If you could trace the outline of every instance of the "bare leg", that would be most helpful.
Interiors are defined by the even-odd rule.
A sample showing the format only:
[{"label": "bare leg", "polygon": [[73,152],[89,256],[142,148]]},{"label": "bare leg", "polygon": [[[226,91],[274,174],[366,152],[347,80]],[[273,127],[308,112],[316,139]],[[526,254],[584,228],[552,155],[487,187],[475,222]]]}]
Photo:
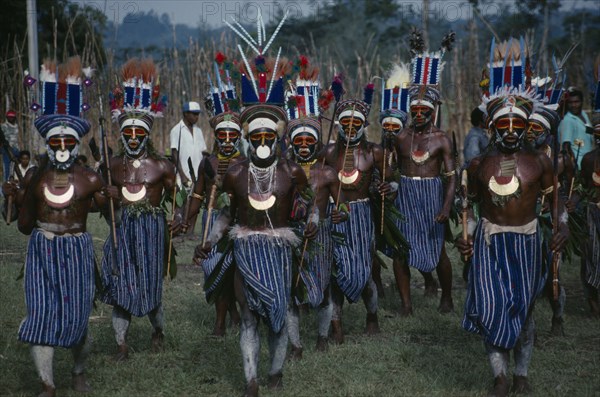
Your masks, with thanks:
[{"label": "bare leg", "polygon": [[127,334],[131,319],[131,314],[124,310],[124,309],[114,305],[112,313],[112,323],[115,334],[116,341],[118,346],[118,350],[114,358],[117,361],[123,361],[128,359],[128,347],[126,342]]},{"label": "bare leg", "polygon": [[331,284],[325,292],[323,301],[319,307],[317,315],[318,321],[318,334],[316,350],[322,352],[327,350],[328,344],[328,337],[333,311],[333,303],[331,297]]},{"label": "bare leg", "polygon": [[362,296],[367,312],[366,326],[365,333],[369,335],[380,333],[377,314],[378,306],[378,295],[376,291],[376,286],[372,276],[367,283],[362,293]]},{"label": "bare leg", "polygon": [[508,366],[509,362],[509,351],[492,345],[486,344],[486,349],[494,377],[494,387],[487,396],[503,397],[508,396],[509,388],[507,377]]},{"label": "bare leg", "polygon": [[225,335],[225,325],[226,317],[229,307],[230,303],[228,298],[224,296],[217,297],[215,304],[215,309],[216,317],[212,335],[221,337]]},{"label": "bare leg", "polygon": [[164,326],[164,317],[162,305],[161,303],[160,305],[149,313],[148,317],[154,329],[152,336],[152,352],[160,352],[164,350],[164,332],[163,334]]},{"label": "bare leg", "polygon": [[269,329],[269,334],[268,338],[271,363],[268,379],[268,387],[271,389],[280,389],[283,387],[282,378],[282,372],[287,350],[288,336],[288,332],[285,323],[283,327],[279,332],[275,332],[271,329]]},{"label": "bare leg", "polygon": [[72,389],[78,392],[89,392],[92,390],[87,381],[85,374],[85,366],[91,350],[91,338],[87,334],[80,343],[73,347],[72,352],[74,362],[74,366],[72,372]]},{"label": "bare leg", "polygon": [[237,299],[240,304],[241,314],[240,337],[240,346],[242,355],[244,371],[247,384],[244,396],[252,397],[253,396],[258,396],[258,388],[257,374],[259,362],[260,342],[260,338],[258,332],[258,318],[248,307],[243,289],[243,283],[241,275],[236,270],[235,277],[235,294]]},{"label": "bare leg", "polygon": [[342,327],[342,313],[344,301],[345,298],[343,293],[335,281],[336,280],[332,280],[331,285],[331,294],[333,306],[332,315],[331,325],[332,337],[333,342],[337,344],[342,344],[344,341],[344,337]]},{"label": "bare leg", "polygon": [[50,346],[35,345],[31,345],[31,352],[34,363],[39,376],[42,382],[43,390],[41,394],[37,397],[53,397],[55,394],[55,387],[53,379],[53,362],[54,348]]},{"label": "bare leg", "polygon": [[377,260],[373,260],[372,269],[372,277],[374,282],[375,282],[377,289],[377,293],[379,298],[384,298],[385,294],[381,277],[381,267],[378,261]]},{"label": "bare leg", "polygon": [[514,350],[515,368],[512,390],[511,391],[519,394],[531,392],[531,388],[527,380],[528,368],[531,358],[533,350],[535,331],[535,325],[533,317],[530,312],[526,320]]},{"label": "bare leg", "polygon": [[287,330],[291,346],[291,350],[290,359],[302,359],[302,354],[303,348],[301,343],[299,329],[299,307],[295,304],[291,304],[288,309],[287,314]]},{"label": "bare leg", "polygon": [[393,264],[395,279],[400,295],[402,306],[398,313],[403,317],[412,315],[412,305],[410,293],[410,269],[407,263],[402,263],[398,258],[394,258]]},{"label": "bare leg", "polygon": [[441,313],[448,313],[454,311],[453,302],[451,294],[452,288],[452,269],[451,264],[446,252],[444,244],[443,244],[440,256],[440,260],[436,269],[437,274],[441,285],[442,293],[438,310]]},{"label": "bare leg", "polygon": [[438,284],[431,272],[424,272],[419,270],[419,271],[422,275],[424,277],[425,287],[424,296],[427,297],[436,297],[438,293]]}]

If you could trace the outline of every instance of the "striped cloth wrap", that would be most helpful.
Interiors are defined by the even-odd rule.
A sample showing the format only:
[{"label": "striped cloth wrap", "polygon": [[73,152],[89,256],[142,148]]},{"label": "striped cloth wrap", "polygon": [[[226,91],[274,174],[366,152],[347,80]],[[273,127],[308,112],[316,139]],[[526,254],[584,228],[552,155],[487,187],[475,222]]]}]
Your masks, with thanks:
[{"label": "striped cloth wrap", "polygon": [[133,213],[129,207],[123,207],[121,224],[117,226],[117,238],[118,242],[117,259],[118,275],[113,274],[113,250],[110,236],[104,244],[104,255],[102,263],[102,274],[104,290],[101,299],[104,303],[122,308],[138,318],[146,315],[161,304],[165,253],[165,237],[166,223],[164,214],[160,212],[141,212]]},{"label": "striped cloth wrap", "polygon": [[250,309],[264,318],[273,331],[277,333],[281,331],[285,325],[287,310],[291,296],[292,254],[292,246],[298,245],[299,240],[291,229],[283,228],[271,230],[251,231],[237,225],[231,229],[230,236],[234,241],[234,255],[237,268],[243,280],[245,296]]},{"label": "striped cloth wrap", "polygon": [[[202,263],[202,268],[204,273],[205,281],[210,277],[221,260],[223,260],[223,264],[219,269],[219,273],[216,279],[209,288],[205,288],[206,299],[209,301],[212,294],[223,280],[234,261],[233,250],[228,250],[225,252],[219,252],[218,248],[218,244],[215,243],[212,248],[207,257]],[[214,225],[219,213],[218,211],[211,211],[211,217],[210,228],[208,232],[209,236]],[[206,227],[207,211],[204,211],[202,218],[203,232],[204,234],[204,228]],[[230,287],[233,288],[233,283]]]},{"label": "striped cloth wrap", "polygon": [[26,260],[24,285],[27,315],[21,324],[18,335],[20,340],[31,344],[57,346],[69,348],[79,343],[86,335],[95,292],[94,273],[94,249],[91,236],[87,233],[74,236],[51,236],[39,229],[34,229],[30,237]]},{"label": "striped cloth wrap", "polygon": [[408,264],[412,267],[424,272],[431,272],[437,267],[444,242],[444,224],[436,222],[435,218],[443,206],[443,185],[440,177],[421,179],[401,176],[398,193],[394,204],[405,217],[405,221],[398,222],[397,226],[410,244]]},{"label": "striped cloth wrap", "polygon": [[300,276],[307,289],[307,301],[295,297],[296,303],[299,305],[307,303],[314,307],[318,307],[322,302],[324,298],[324,293],[328,288],[331,278],[331,271],[333,259],[333,240],[331,235],[332,227],[331,219],[327,218],[319,222],[318,232],[315,238],[309,241],[307,251],[303,265],[299,270]]},{"label": "striped cloth wrap", "polygon": [[584,257],[585,265],[585,281],[590,285],[597,289],[600,288],[600,207],[595,203],[589,203],[587,210],[587,215],[588,233],[589,237],[587,243],[587,253]]},{"label": "striped cloth wrap", "polygon": [[464,314],[462,325],[467,331],[482,335],[487,344],[511,350],[516,344],[528,314],[536,298],[543,290],[548,272],[547,266],[543,264],[541,241],[537,219],[530,223],[533,233],[499,232],[488,234],[489,244],[486,240],[486,227],[482,224],[488,220],[482,218],[477,225],[474,237],[474,254],[469,272]]},{"label": "striped cloth wrap", "polygon": [[369,199],[349,202],[349,220],[332,225],[332,230],[345,235],[345,244],[334,243],[334,258],[336,266],[335,276],[337,284],[350,302],[358,302],[362,292],[371,276],[373,256],[375,248],[374,227],[371,208]]}]

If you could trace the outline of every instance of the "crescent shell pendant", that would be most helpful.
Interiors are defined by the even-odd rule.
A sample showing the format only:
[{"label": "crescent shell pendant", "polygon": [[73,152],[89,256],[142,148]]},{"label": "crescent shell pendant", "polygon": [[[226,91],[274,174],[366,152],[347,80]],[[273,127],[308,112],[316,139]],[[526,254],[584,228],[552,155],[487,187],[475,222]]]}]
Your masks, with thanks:
[{"label": "crescent shell pendant", "polygon": [[514,194],[518,190],[519,186],[519,181],[514,174],[511,179],[507,184],[501,184],[497,182],[494,176],[491,177],[488,184],[489,189],[494,193],[499,196],[506,196]]},{"label": "crescent shell pendant", "polygon": [[123,196],[127,201],[132,202],[136,202],[142,200],[146,195],[146,187],[144,186],[143,185],[140,191],[136,193],[132,193],[128,190],[126,186],[121,187],[121,192]]},{"label": "crescent shell pendant", "polygon": [[274,205],[276,201],[276,197],[274,195],[270,195],[266,200],[258,200],[254,198],[249,195],[248,198],[250,205],[254,208],[258,210],[266,210],[270,208]]},{"label": "crescent shell pendant", "polygon": [[44,197],[49,204],[53,204],[59,206],[64,206],[70,202],[74,195],[74,187],[71,183],[66,192],[62,194],[54,194],[49,190],[47,186],[44,186],[43,191]]},{"label": "crescent shell pendant", "polygon": [[349,172],[342,171],[338,172],[338,179],[344,184],[353,184],[357,180],[359,176],[359,172],[358,169],[354,169],[353,171]]},{"label": "crescent shell pendant", "polygon": [[600,186],[600,174],[593,172],[592,175],[592,179],[595,186]]}]

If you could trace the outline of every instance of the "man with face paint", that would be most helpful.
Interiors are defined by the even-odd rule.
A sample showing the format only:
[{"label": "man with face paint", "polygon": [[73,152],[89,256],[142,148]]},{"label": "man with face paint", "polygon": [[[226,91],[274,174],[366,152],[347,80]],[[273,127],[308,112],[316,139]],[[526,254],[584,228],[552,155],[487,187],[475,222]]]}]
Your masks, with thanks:
[{"label": "man with face paint", "polygon": [[[365,332],[370,335],[380,332],[377,314],[378,306],[378,292],[372,276],[372,267],[374,251],[374,225],[369,196],[369,191],[375,170],[379,170],[379,175],[383,175],[383,148],[366,140],[365,131],[370,105],[363,100],[350,99],[339,102],[334,114],[338,131],[338,140],[324,148],[325,163],[338,171],[338,178],[349,207],[349,221],[333,225],[333,230],[344,235],[346,240],[343,244],[334,243],[335,281],[331,290],[334,305],[331,324],[333,341],[338,344],[344,341],[342,325],[342,310],[345,296],[351,303],[357,302],[362,296],[367,312]],[[392,187],[386,182],[376,183],[380,194],[392,194]],[[387,170],[384,175],[390,176],[391,172]],[[334,196],[337,205],[339,200]]]},{"label": "man with face paint", "polygon": [[[42,115],[35,120],[34,125],[46,143],[47,159],[40,167],[28,169],[22,182],[12,181],[3,185],[4,195],[14,195],[19,212],[18,227],[21,232],[30,236],[26,259],[24,287],[27,315],[19,328],[19,339],[31,345],[31,353],[44,390],[39,396],[52,397],[56,392],[53,371],[54,347],[72,348],[74,363],[72,371],[72,388],[80,393],[91,391],[85,376],[87,358],[91,349],[91,339],[88,335],[88,319],[92,311],[95,288],[94,276],[95,270],[94,248],[92,238],[86,230],[88,212],[105,206],[107,191],[100,175],[75,163],[82,137],[90,131],[90,124],[81,117],[84,109],[81,78],[83,74],[79,57],[74,57],[59,67],[55,62],[47,61],[41,67],[39,82],[43,105],[33,104],[32,109],[42,110]],[[66,102],[67,91],[73,96]]]},{"label": "man with face paint", "polygon": [[[508,370],[510,350],[514,350],[515,364],[512,392],[523,393],[530,391],[527,374],[532,352],[535,332],[532,311],[535,299],[543,291],[547,269],[542,261],[542,248],[540,232],[537,222],[537,199],[541,193],[552,205],[554,173],[551,160],[545,153],[520,149],[527,130],[527,121],[532,112],[535,102],[533,92],[502,88],[499,92],[484,101],[495,146],[490,152],[472,161],[468,169],[470,199],[480,203],[480,219],[473,231],[470,227],[467,241],[460,237],[456,244],[463,256],[472,256],[472,265],[469,272],[465,312],[462,325],[468,331],[482,335],[495,379],[492,392],[494,396],[507,396],[509,392]],[[558,232],[553,235],[548,247],[555,255],[565,244],[569,233],[564,205],[559,196]],[[470,224],[475,225],[471,212]]]},{"label": "man with face paint", "polygon": [[[560,117],[552,105],[548,106],[540,106],[529,116],[527,129],[525,137],[526,143],[536,150],[545,154],[553,161],[553,154],[552,152],[554,139],[557,139],[557,131]],[[551,331],[552,334],[558,336],[564,336],[563,325],[563,316],[566,294],[563,287],[559,285],[559,295],[557,300],[554,299],[553,292],[553,282],[552,277],[547,277],[545,292],[553,312]],[[573,161],[561,151],[558,155],[558,172],[560,187],[560,194],[564,197],[568,196],[573,176],[575,171]],[[552,263],[552,253],[544,247],[544,260],[548,264]],[[571,200],[566,203],[568,212],[572,212],[575,208],[570,206]],[[544,207],[541,211],[548,211],[547,203],[543,203]],[[546,246],[547,242],[543,245]]]},{"label": "man with face paint", "polygon": [[[591,309],[591,315],[596,318],[600,318],[600,303],[599,299],[600,281],[600,108],[592,116],[592,122],[594,130],[594,137],[595,149],[584,156],[581,165],[581,175],[582,183],[588,198],[587,212],[588,238],[585,245],[585,253],[582,258],[582,264],[581,273],[585,294]],[[600,105],[600,101],[597,97],[596,105]]]},{"label": "man with face paint", "polygon": [[[191,202],[188,217],[183,228],[189,227],[191,221],[198,213],[201,205],[205,205],[203,224],[203,235],[210,232],[222,207],[222,200],[218,206],[217,199],[223,192],[223,179],[229,169],[239,163],[248,160],[240,153],[241,139],[241,125],[238,113],[227,111],[210,118],[210,124],[214,132],[217,152],[203,159],[197,172],[198,178],[190,198]],[[225,336],[225,321],[228,310],[233,323],[239,324],[240,318],[236,305],[233,287],[233,252],[225,253],[226,258],[222,258],[223,253],[219,252],[216,245],[210,251],[207,259],[201,262],[205,275],[205,281],[209,278],[219,262],[224,260],[224,265],[220,267],[218,278],[209,288],[205,288],[207,302],[214,299],[216,314],[213,336]],[[212,296],[220,282],[224,285],[216,296]],[[199,265],[199,252],[194,258]],[[195,250],[201,250],[203,244],[199,244]],[[210,207],[210,220],[208,219],[209,205]]]},{"label": "man with face paint", "polygon": [[[438,310],[443,314],[453,311],[453,303],[451,295],[452,281],[452,268],[444,246],[444,224],[448,219],[454,195],[456,179],[452,144],[446,133],[435,126],[434,116],[439,105],[439,92],[434,87],[417,85],[409,87],[411,123],[397,135],[394,142],[400,175],[399,190],[396,200],[397,207],[407,220],[397,225],[410,244],[408,259],[394,258],[394,272],[402,303],[400,316],[408,316],[412,314],[412,304],[410,290],[410,266],[416,268],[424,275],[426,294],[437,295],[437,284],[430,272],[436,270],[442,289],[442,293]],[[443,175],[446,179],[445,190],[442,179]],[[445,172],[441,174],[442,164]]]},{"label": "man with face paint", "polygon": [[316,195],[313,213],[307,214],[319,225],[317,236],[309,243],[304,261],[299,269],[299,275],[306,288],[308,298],[304,299],[294,295],[288,314],[288,332],[292,347],[291,358],[301,358],[303,349],[300,339],[299,326],[299,305],[307,303],[311,306],[318,309],[318,334],[316,347],[317,351],[326,351],[328,344],[328,337],[333,307],[330,290],[331,270],[333,259],[332,225],[348,219],[348,213],[333,208],[330,218],[327,213],[330,197],[335,199],[339,188],[339,181],[335,170],[316,158],[321,144],[321,122],[315,117],[303,117],[289,121],[287,132],[290,139],[295,162],[302,167],[307,177],[312,190]]},{"label": "man with face paint", "polygon": [[[269,346],[271,362],[267,387],[274,389],[282,387],[282,371],[287,349],[288,336],[286,326],[286,316],[291,294],[291,273],[292,248],[300,243],[299,239],[288,225],[295,195],[299,193],[305,197],[308,184],[305,174],[298,165],[281,157],[277,150],[279,140],[286,127],[286,114],[280,107],[264,104],[248,106],[239,117],[249,143],[249,159],[230,167],[224,177],[223,188],[230,205],[222,209],[204,248],[196,251],[197,260],[205,259],[212,245],[216,244],[234,222],[229,234],[234,244],[233,248],[236,270],[234,282],[236,298],[240,304],[242,320],[240,334],[240,342],[247,386],[245,396],[258,396],[258,361],[260,350],[260,340],[258,332],[258,319],[263,318],[269,328]],[[314,237],[317,229],[315,223],[308,223],[304,236]]]},{"label": "man with face paint", "polygon": [[[132,316],[141,317],[148,315],[154,331],[152,335],[152,351],[159,351],[163,348],[164,324],[162,305],[162,289],[164,269],[167,260],[165,251],[167,227],[164,210],[160,206],[164,194],[172,192],[175,185],[175,167],[166,158],[158,156],[151,145],[150,134],[155,116],[150,103],[136,102],[134,95],[125,95],[123,108],[113,108],[113,118],[120,124],[122,152],[109,160],[113,188],[119,195],[120,219],[117,228],[117,249],[115,258],[110,237],[105,244],[102,265],[102,274],[104,290],[100,300],[113,306],[112,323],[118,348],[115,357],[116,361],[127,360],[129,350],[126,339]],[[123,79],[125,87],[129,84],[138,84],[142,93],[141,98],[149,98],[157,71],[153,65],[133,59],[123,66]]]}]

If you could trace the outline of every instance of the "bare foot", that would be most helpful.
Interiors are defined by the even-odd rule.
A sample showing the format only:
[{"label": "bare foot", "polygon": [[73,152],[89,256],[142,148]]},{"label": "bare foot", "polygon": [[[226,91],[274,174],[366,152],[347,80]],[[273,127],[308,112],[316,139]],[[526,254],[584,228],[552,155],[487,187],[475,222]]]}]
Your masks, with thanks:
[{"label": "bare foot", "polygon": [[296,346],[292,345],[291,348],[290,354],[289,355],[289,359],[293,361],[298,361],[302,359],[303,355],[303,348],[300,346]]},{"label": "bare foot", "polygon": [[164,351],[164,335],[162,331],[160,330],[156,330],[152,335],[152,352],[157,353]]},{"label": "bare foot", "polygon": [[440,304],[438,308],[438,312],[444,314],[452,312],[454,309],[452,298],[443,298],[440,300]]},{"label": "bare foot", "polygon": [[83,393],[87,393],[92,391],[91,387],[88,383],[84,373],[80,373],[82,374],[73,374],[72,379],[72,389],[78,392]]},{"label": "bare foot", "polygon": [[343,344],[344,342],[344,337],[342,329],[342,325],[340,320],[332,320],[331,323],[331,327],[332,341],[336,344]]},{"label": "bare foot", "polygon": [[377,313],[367,313],[367,315],[365,333],[366,334],[370,336],[381,333],[380,332],[380,328],[379,327]]},{"label": "bare foot", "polygon": [[316,345],[316,350],[320,352],[326,352],[328,349],[328,339],[327,337],[319,336],[318,337]]},{"label": "bare foot", "polygon": [[398,311],[398,315],[403,318],[408,317],[413,315],[413,312],[412,305],[402,305]]},{"label": "bare foot", "polygon": [[258,394],[259,386],[256,380],[252,379],[247,385],[243,397],[258,397]]},{"label": "bare foot", "polygon": [[496,377],[494,381],[494,386],[492,390],[488,393],[487,397],[507,397],[509,392],[509,386],[508,381],[505,375],[501,375]]},{"label": "bare foot", "polygon": [[47,384],[46,383],[42,383],[42,392],[37,396],[40,397],[55,397],[55,387]]},{"label": "bare foot", "polygon": [[519,394],[527,394],[532,392],[533,390],[529,384],[527,378],[528,377],[515,375],[513,377],[513,384],[511,390],[512,393]]},{"label": "bare foot", "polygon": [[118,348],[117,352],[114,357],[114,361],[120,362],[128,360],[128,346],[125,344],[121,345],[119,345]]},{"label": "bare foot", "polygon": [[272,390],[278,390],[283,389],[282,373],[279,373],[271,375],[268,376],[267,387]]}]

